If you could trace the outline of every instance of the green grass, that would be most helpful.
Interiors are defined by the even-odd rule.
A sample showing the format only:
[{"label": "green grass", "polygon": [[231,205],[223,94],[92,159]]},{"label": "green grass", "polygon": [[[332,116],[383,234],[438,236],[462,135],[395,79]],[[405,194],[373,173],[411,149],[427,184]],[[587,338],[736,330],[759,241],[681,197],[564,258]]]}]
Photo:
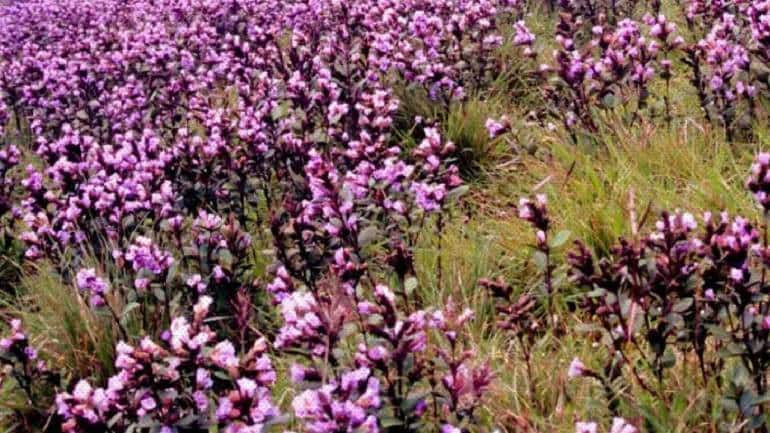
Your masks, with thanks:
[{"label": "green grass", "polygon": [[[495,424],[507,431],[574,432],[574,421],[582,419],[601,419],[607,414],[604,396],[591,380],[567,381],[566,370],[573,357],[578,356],[588,365],[603,366],[604,351],[595,349],[590,340],[574,331],[559,339],[546,335],[533,354],[535,396],[530,396],[528,378],[520,350],[506,335],[495,330],[493,303],[476,282],[483,277],[504,277],[518,292],[530,289],[540,281],[530,260],[533,237],[532,230],[516,218],[514,206],[519,197],[530,193],[534,187],[548,195],[556,230],[570,230],[573,239],[581,239],[597,250],[607,250],[620,236],[629,235],[629,199],[633,194],[636,211],[640,219],[647,213],[641,232],[650,232],[661,210],[679,209],[697,214],[707,211],[726,211],[758,218],[759,214],[743,185],[755,147],[750,145],[726,145],[696,126],[673,132],[659,129],[648,135],[636,132],[627,136],[607,137],[604,149],[579,149],[554,137],[542,136],[549,155],[544,158],[515,155],[507,156],[518,161],[477,184],[467,202],[470,209],[461,215],[445,230],[439,251],[437,239],[428,237],[416,256],[423,297],[428,305],[440,305],[451,297],[475,309],[477,319],[471,329],[474,351],[489,359],[498,375],[488,408]],[[689,380],[696,372],[697,365],[691,359],[668,372],[666,400],[653,399],[634,383],[625,383],[622,412],[642,423],[649,432],[709,431],[721,407],[714,384]],[[573,331],[583,320],[578,314],[563,313],[562,319]],[[444,273],[439,283],[435,270],[440,256]],[[561,299],[563,303],[571,289],[567,284]],[[557,258],[563,257],[563,249],[557,253]]]},{"label": "green grass", "polygon": [[111,374],[114,348],[118,335],[111,325],[111,318],[95,313],[73,287],[65,282],[47,264],[42,264],[33,272],[23,275],[17,295],[5,295],[0,301],[5,314],[21,319],[34,347],[51,357],[51,365],[66,366],[69,373],[74,377],[87,377],[106,378]]},{"label": "green grass", "polygon": [[[471,328],[473,351],[490,360],[498,376],[487,405],[488,416],[501,431],[573,432],[575,420],[593,419],[610,425],[606,401],[600,387],[589,379],[567,380],[568,363],[576,356],[597,369],[608,356],[587,337],[576,330],[585,319],[578,314],[567,312],[564,303],[573,289],[566,283],[560,296],[561,319],[571,332],[559,338],[547,334],[537,345],[533,358],[535,395],[529,395],[529,380],[519,347],[494,327],[494,307],[491,299],[476,283],[481,277],[502,277],[520,292],[534,288],[540,281],[531,259],[533,231],[516,217],[517,199],[538,191],[548,195],[555,231],[569,230],[572,240],[581,239],[596,251],[606,251],[622,236],[631,235],[630,214],[633,210],[641,224],[641,233],[650,232],[661,211],[677,209],[699,215],[706,211],[742,214],[758,222],[760,214],[744,185],[753,156],[768,143],[768,132],[759,125],[756,139],[749,143],[726,144],[721,131],[710,128],[694,109],[668,127],[663,121],[629,125],[619,117],[607,116],[605,130],[589,143],[573,144],[563,131],[538,128],[534,134],[521,115],[529,109],[496,93],[452,112],[473,114],[448,119],[448,136],[464,144],[459,148],[483,149],[473,155],[478,170],[467,178],[473,188],[463,207],[443,233],[440,245],[435,235],[428,234],[416,256],[422,293],[427,305],[439,305],[451,298],[473,307],[477,319]],[[718,425],[732,419],[723,413],[716,383],[701,383],[694,358],[685,360],[666,373],[664,398],[654,398],[631,380],[618,384],[621,390],[621,412],[649,432],[679,432],[732,430],[731,425]],[[484,119],[475,113],[490,113],[490,117],[510,112],[519,126],[487,148],[474,132],[481,130]],[[675,100],[684,105],[695,101],[686,83],[675,83]],[[567,245],[555,254],[561,264]],[[528,141],[537,148],[534,153],[521,143]],[[436,270],[439,259],[443,270],[440,281]]]}]

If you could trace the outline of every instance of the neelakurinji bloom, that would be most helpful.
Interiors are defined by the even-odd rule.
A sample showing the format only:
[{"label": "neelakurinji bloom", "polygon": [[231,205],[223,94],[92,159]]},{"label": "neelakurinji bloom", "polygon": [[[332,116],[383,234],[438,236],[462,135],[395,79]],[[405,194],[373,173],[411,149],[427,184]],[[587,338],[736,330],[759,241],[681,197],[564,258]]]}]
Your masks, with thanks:
[{"label": "neelakurinji bloom", "polygon": [[[209,345],[212,333],[187,334],[200,325],[177,314],[179,306],[230,311],[240,341],[212,344],[209,362],[228,371],[237,365],[236,346],[254,338],[249,328],[255,284],[247,268],[253,253],[249,232],[267,222],[275,232],[275,280],[267,286],[285,315],[280,348],[304,341],[334,336],[345,320],[355,318],[361,299],[350,300],[371,283],[363,280],[369,259],[363,252],[369,234],[389,232],[400,252],[415,242],[407,229],[424,215],[444,211],[462,181],[451,161],[455,149],[435,127],[424,128],[425,140],[411,153],[392,143],[392,128],[400,104],[390,86],[397,80],[407,81],[441,103],[464,97],[466,90],[487,80],[492,68],[484,59],[502,43],[497,33],[497,14],[515,6],[511,1],[457,2],[273,2],[232,1],[215,5],[205,2],[105,2],[97,9],[78,1],[54,2],[43,0],[25,4],[2,5],[2,117],[11,112],[29,121],[32,140],[24,146],[41,164],[22,171],[20,198],[14,204],[27,229],[22,235],[28,259],[52,258],[67,248],[79,259],[93,251],[111,251],[111,281],[79,266],[76,284],[97,306],[108,289],[117,306],[128,305],[140,294],[142,307],[123,313],[153,327],[169,326],[162,344],[145,339],[118,347],[119,370],[132,369],[135,350],[157,359],[166,350],[198,350]],[[391,355],[404,365],[408,351],[426,346],[424,314],[393,304],[396,322],[387,324],[388,342],[363,350],[371,362],[386,370],[395,368]],[[101,416],[115,409],[102,398],[103,391],[82,383],[60,397],[60,415],[67,430],[105,421]],[[254,412],[247,420],[241,408],[267,399],[245,379],[225,398],[218,399],[217,420],[234,429],[261,423],[271,411]],[[176,421],[163,399],[142,390],[129,402],[117,402],[127,417],[158,417],[169,430]],[[209,405],[205,388],[188,391],[200,414]],[[320,294],[349,299],[344,314]],[[477,60],[465,66],[456,62],[458,55]],[[340,292],[327,282],[326,278],[340,278]],[[411,271],[408,266],[399,271],[404,281]],[[532,39],[521,28],[524,46]],[[178,359],[168,364],[172,376]],[[117,388],[121,377],[110,380]]]},{"label": "neelakurinji bloom", "polygon": [[[167,341],[159,344],[146,336],[136,347],[121,341],[116,348],[117,354],[115,363],[118,373],[108,379],[106,387],[95,387],[85,380],[79,381],[71,391],[60,393],[56,398],[56,412],[62,421],[62,430],[70,432],[80,432],[98,428],[124,429],[141,420],[151,420],[159,426],[170,431],[187,428],[205,428],[215,425],[227,432],[246,431],[263,431],[263,427],[280,413],[272,402],[269,389],[276,379],[270,359],[266,356],[267,344],[264,340],[256,340],[249,351],[238,355],[226,339],[216,343],[216,335],[204,324],[212,299],[204,296],[196,303],[191,321],[181,316],[173,320]],[[210,407],[215,407],[215,416],[211,416]]]},{"label": "neelakurinji bloom", "polygon": [[571,379],[579,377],[584,376],[587,370],[585,366],[578,358],[574,358],[570,363],[567,375]]},{"label": "neelakurinji bloom", "polygon": [[97,276],[96,272],[94,268],[89,268],[85,269],[82,269],[77,273],[76,278],[77,287],[88,295],[89,301],[92,306],[97,307],[104,305],[105,301],[104,297],[109,290],[109,284],[104,279]]},{"label": "neelakurinji bloom", "polygon": [[[608,433],[636,433],[638,430],[634,426],[624,419],[619,417],[613,417],[612,425]],[[584,422],[575,422],[575,433],[598,433],[598,424],[594,422]]]},{"label": "neelakurinji bloom", "polygon": [[766,214],[770,208],[770,153],[762,152],[756,156],[755,160],[751,167],[751,174],[747,181],[747,187],[753,194],[756,201],[763,209]]},{"label": "neelakurinji bloom", "polygon": [[10,328],[7,334],[3,334],[0,340],[0,366],[3,370],[4,377],[9,377],[17,383],[18,387],[22,390],[26,404],[32,405],[39,399],[44,399],[44,389],[48,386],[57,384],[59,380],[58,374],[52,372],[46,361],[39,356],[38,350],[30,341],[23,327],[21,320],[14,319],[10,321]]}]

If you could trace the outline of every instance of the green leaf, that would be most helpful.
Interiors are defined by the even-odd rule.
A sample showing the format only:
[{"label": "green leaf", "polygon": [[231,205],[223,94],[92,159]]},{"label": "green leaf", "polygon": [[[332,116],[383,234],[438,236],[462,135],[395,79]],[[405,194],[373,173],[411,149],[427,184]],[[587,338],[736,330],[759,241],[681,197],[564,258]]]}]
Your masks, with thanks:
[{"label": "green leaf", "polygon": [[693,298],[685,298],[677,302],[673,307],[673,311],[676,313],[683,313],[690,309],[690,308],[694,303]]},{"label": "green leaf", "polygon": [[604,296],[606,294],[606,290],[599,288],[598,288],[585,293],[585,297],[590,298],[596,298]]},{"label": "green leaf", "polygon": [[404,425],[402,421],[394,417],[388,416],[384,416],[379,418],[380,423],[380,427],[387,429],[391,427],[399,426]]},{"label": "green leaf", "polygon": [[222,371],[218,371],[220,370],[214,372],[214,376],[219,379],[227,381],[231,381],[231,379],[229,375]]},{"label": "green leaf", "polygon": [[722,326],[718,325],[712,325],[708,324],[704,326],[709,334],[723,341],[727,341],[731,340],[731,336]]},{"label": "green leaf", "polygon": [[735,343],[728,343],[727,346],[722,349],[718,352],[720,357],[728,358],[741,355],[745,353],[746,349],[742,346]]},{"label": "green leaf", "polygon": [[166,281],[166,285],[171,286],[173,285],[173,283],[178,275],[178,271],[179,267],[177,263],[175,262],[169,269],[167,273]]},{"label": "green leaf", "polygon": [[404,282],[404,288],[407,295],[411,295],[414,291],[418,286],[418,281],[416,277],[413,276],[407,277]]},{"label": "green leaf", "polygon": [[533,260],[538,269],[538,270],[542,271],[545,270],[547,261],[547,256],[542,251],[538,250],[533,254]]},{"label": "green leaf", "polygon": [[157,300],[162,302],[165,301],[166,297],[165,291],[160,287],[155,287],[152,291]]},{"label": "green leaf", "polygon": [[198,255],[197,257],[202,261],[208,258],[209,252],[209,247],[208,243],[205,242],[200,244],[198,250]]},{"label": "green leaf", "polygon": [[131,302],[125,306],[121,314],[121,317],[120,322],[125,325],[125,324],[129,317],[129,313],[140,306],[141,305],[137,302]]},{"label": "green leaf", "polygon": [[676,357],[674,353],[670,349],[666,349],[666,350],[660,361],[662,367],[668,369],[668,368],[672,368],[676,363]]},{"label": "green leaf", "polygon": [[770,402],[770,395],[766,394],[764,395],[760,395],[754,396],[751,402],[752,405],[755,406],[761,405]]},{"label": "green leaf", "polygon": [[461,185],[449,191],[446,196],[448,202],[454,201],[461,197],[469,192],[470,187],[467,185]]},{"label": "green leaf", "polygon": [[582,324],[578,324],[574,325],[573,329],[578,333],[587,333],[600,332],[604,329],[600,326],[595,324],[581,323]]},{"label": "green leaf", "polygon": [[271,115],[274,120],[279,120],[285,117],[289,113],[290,105],[287,101],[278,105],[272,110]]},{"label": "green leaf", "polygon": [[412,412],[421,401],[424,401],[425,395],[418,395],[411,397],[407,398],[402,402],[401,406],[402,412],[406,413],[408,414]]},{"label": "green leaf", "polygon": [[602,103],[605,107],[609,108],[613,108],[614,107],[618,104],[618,100],[616,96],[610,93],[607,93],[602,99]]},{"label": "green leaf", "polygon": [[221,249],[218,253],[219,264],[227,271],[231,271],[233,263],[233,256],[229,249]]},{"label": "green leaf", "polygon": [[288,424],[290,420],[289,416],[285,414],[281,415],[280,415],[273,417],[267,421],[265,423],[266,426],[271,426],[283,424]]},{"label": "green leaf", "polygon": [[738,411],[739,409],[737,404],[736,401],[730,398],[723,398],[721,401],[722,407],[729,411]]},{"label": "green leaf", "polygon": [[118,413],[111,418],[110,419],[107,424],[107,426],[111,428],[121,419],[122,415],[122,413]]},{"label": "green leaf", "polygon": [[747,390],[742,392],[739,402],[739,406],[741,413],[745,416],[749,416],[754,406],[753,402],[756,396],[750,391]]},{"label": "green leaf", "polygon": [[180,426],[187,427],[191,426],[196,422],[198,418],[198,414],[192,414],[183,418],[176,423]]},{"label": "green leaf", "polygon": [[555,235],[553,239],[549,243],[550,248],[557,248],[563,245],[570,237],[572,233],[568,230],[562,230]]}]

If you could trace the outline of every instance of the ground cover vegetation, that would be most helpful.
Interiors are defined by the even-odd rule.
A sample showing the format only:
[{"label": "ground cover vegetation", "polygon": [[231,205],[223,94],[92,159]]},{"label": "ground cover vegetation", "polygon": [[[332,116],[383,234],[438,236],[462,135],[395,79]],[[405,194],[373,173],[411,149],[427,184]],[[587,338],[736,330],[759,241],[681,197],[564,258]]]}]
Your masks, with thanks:
[{"label": "ground cover vegetation", "polygon": [[770,1],[697,0],[0,0],[0,371],[0,426],[5,432],[311,433],[364,432],[768,432],[770,417],[770,127]]}]

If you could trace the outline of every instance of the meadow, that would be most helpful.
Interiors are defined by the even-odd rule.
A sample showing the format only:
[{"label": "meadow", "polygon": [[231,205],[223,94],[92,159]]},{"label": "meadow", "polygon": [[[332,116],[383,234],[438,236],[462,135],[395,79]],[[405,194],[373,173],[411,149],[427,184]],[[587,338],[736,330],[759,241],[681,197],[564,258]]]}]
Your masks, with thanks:
[{"label": "meadow", "polygon": [[573,433],[770,432],[770,110],[770,0],[0,0],[0,432],[70,433],[401,433]]}]

